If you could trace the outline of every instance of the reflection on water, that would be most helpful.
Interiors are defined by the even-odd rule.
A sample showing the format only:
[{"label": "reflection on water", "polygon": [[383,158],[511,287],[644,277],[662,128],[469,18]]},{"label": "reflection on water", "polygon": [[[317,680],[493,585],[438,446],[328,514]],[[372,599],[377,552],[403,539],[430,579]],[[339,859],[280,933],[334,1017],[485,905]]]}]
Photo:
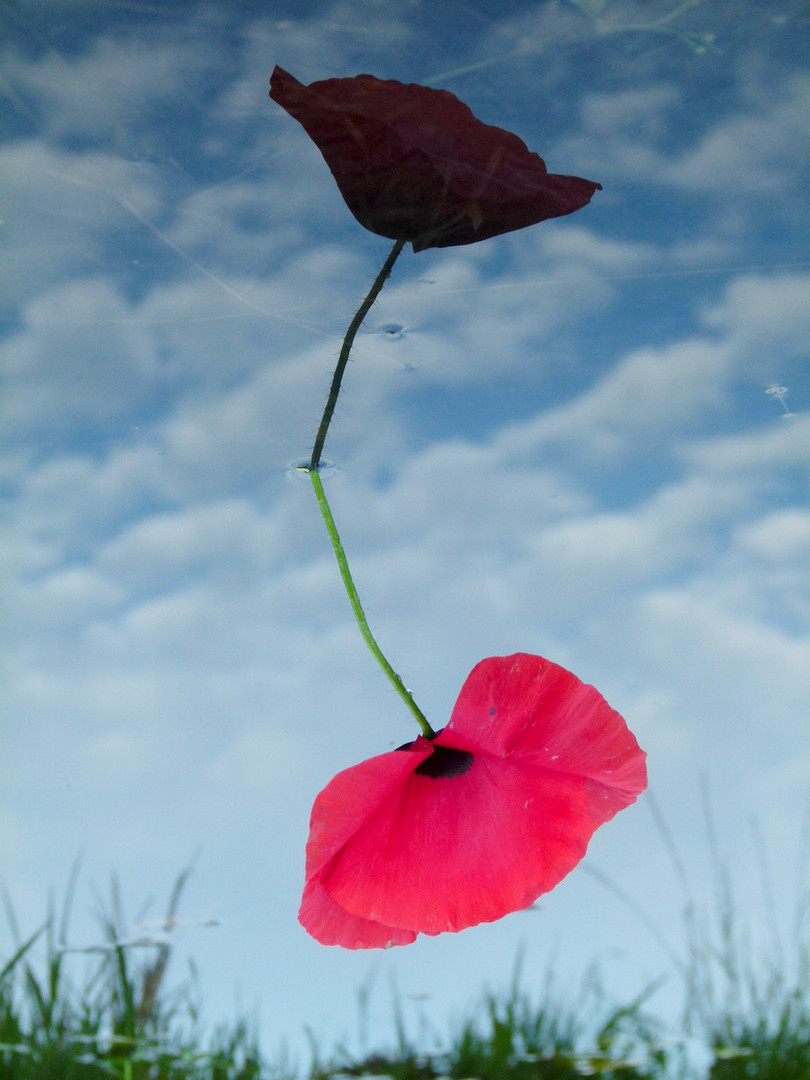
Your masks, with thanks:
[{"label": "reflection on water", "polygon": [[[309,466],[309,458],[302,458],[291,462],[287,467],[285,472],[288,477],[303,478],[308,480]],[[326,460],[322,459],[318,467],[319,474],[323,477],[330,476],[338,471],[337,466]]]},{"label": "reflection on water", "polygon": [[[3,882],[32,909],[65,875],[79,842],[102,879],[112,870],[154,892],[196,845],[205,844],[193,888],[235,915],[217,945],[192,943],[210,1016],[229,1014],[232,985],[260,1001],[267,1045],[322,1018],[349,1031],[364,961],[316,950],[296,922],[310,800],[337,768],[398,743],[407,721],[365,652],[339,585],[305,468],[344,331],[388,249],[348,213],[319,154],[266,95],[274,63],[311,80],[365,72],[455,91],[482,121],[514,130],[553,172],[594,177],[604,188],[581,215],[458,251],[404,252],[365,324],[329,444],[343,473],[337,519],[351,546],[359,590],[382,648],[438,717],[477,658],[520,648],[544,653],[597,683],[638,731],[655,768],[657,794],[701,895],[707,867],[694,776],[706,774],[726,815],[718,826],[750,925],[765,928],[746,822],[760,820],[780,919],[795,892],[800,807],[810,784],[806,715],[810,612],[807,173],[810,92],[807,0],[384,0],[271,1],[9,3],[3,71],[9,120],[0,159],[7,200],[1,343],[5,351],[2,586],[9,666],[3,681],[3,785],[9,796]],[[552,946],[570,972],[606,955],[619,1001],[672,965],[635,917],[581,874],[533,915],[527,964],[538,965]],[[473,982],[502,984],[524,931],[518,918],[378,961],[407,991],[429,988],[440,1012],[463,1009]],[[682,901],[642,804],[592,850],[593,862],[665,927],[678,927]],[[682,1003],[676,974],[662,1011],[677,1020]]]}]

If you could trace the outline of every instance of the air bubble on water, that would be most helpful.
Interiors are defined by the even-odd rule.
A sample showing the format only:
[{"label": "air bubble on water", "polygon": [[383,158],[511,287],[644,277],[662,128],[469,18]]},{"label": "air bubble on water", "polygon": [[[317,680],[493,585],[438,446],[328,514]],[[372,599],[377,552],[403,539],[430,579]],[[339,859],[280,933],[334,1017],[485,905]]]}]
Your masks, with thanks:
[{"label": "air bubble on water", "polygon": [[383,324],[379,329],[379,333],[387,339],[392,340],[398,340],[404,337],[405,332],[404,328],[401,324],[393,323]]}]

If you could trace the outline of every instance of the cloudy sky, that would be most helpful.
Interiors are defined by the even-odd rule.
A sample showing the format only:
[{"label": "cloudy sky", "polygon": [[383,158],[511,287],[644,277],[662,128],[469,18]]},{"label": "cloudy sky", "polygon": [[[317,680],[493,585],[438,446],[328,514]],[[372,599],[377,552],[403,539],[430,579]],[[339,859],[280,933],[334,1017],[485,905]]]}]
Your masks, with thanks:
[{"label": "cloudy sky", "polygon": [[[4,561],[2,878],[27,933],[43,920],[49,888],[63,894],[74,859],[83,858],[70,941],[77,948],[97,942],[96,898],[117,874],[134,934],[142,902],[159,918],[177,874],[192,862],[174,975],[194,956],[211,1020],[256,1010],[266,1050],[304,1047],[307,1024],[325,1045],[356,1032],[356,991],[371,977],[377,1045],[390,1029],[392,978],[414,1031],[426,1008],[440,1027],[467,1012],[482,986],[505,987],[522,947],[527,987],[541,982],[549,965],[572,987],[592,960],[624,1002],[661,974],[667,980],[650,1007],[677,1014],[686,904],[711,904],[721,864],[732,873],[739,915],[769,926],[763,862],[783,928],[808,885],[802,856],[810,783],[810,504],[810,250],[807,246],[810,24],[803,0],[575,0],[270,0],[264,3],[13,0],[6,6],[2,88],[9,120],[2,152],[5,285],[2,307]],[[373,955],[322,948],[296,923],[311,800],[337,770],[415,737],[415,726],[360,640],[308,482],[289,467],[310,450],[344,329],[391,245],[356,224],[306,133],[266,96],[276,62],[304,81],[363,72],[452,89],[484,121],[514,130],[557,171],[598,180],[604,188],[580,214],[467,247],[404,254],[361,332],[327,446],[329,495],[373,630],[435,728],[444,724],[466,675],[480,658],[523,650],[552,658],[595,685],[624,716],[649,756],[650,793],[596,834],[584,863],[536,908],[489,925]]]}]

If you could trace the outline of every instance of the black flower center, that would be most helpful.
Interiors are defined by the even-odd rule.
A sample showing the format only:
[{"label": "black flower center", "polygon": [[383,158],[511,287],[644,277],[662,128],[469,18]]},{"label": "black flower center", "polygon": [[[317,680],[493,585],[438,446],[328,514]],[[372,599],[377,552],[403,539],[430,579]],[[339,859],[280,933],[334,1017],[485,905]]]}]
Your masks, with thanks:
[{"label": "black flower center", "polygon": [[428,776],[432,778],[449,777],[460,775],[469,770],[473,762],[473,754],[466,751],[440,746],[435,746],[432,754],[418,765],[414,770],[416,774]]},{"label": "black flower center", "polygon": [[420,777],[430,777],[434,779],[438,777],[460,777],[462,772],[466,772],[472,764],[472,754],[464,750],[454,750],[453,746],[434,746],[432,755],[421,761],[413,771],[419,773]]},{"label": "black flower center", "polygon": [[[468,771],[472,765],[474,755],[469,752],[453,748],[434,745],[432,754],[418,765],[414,771],[416,774],[428,776],[432,778],[449,777],[460,775]],[[415,744],[412,741],[397,747],[397,751],[408,749]],[[438,737],[444,729],[439,729],[432,738]]]}]

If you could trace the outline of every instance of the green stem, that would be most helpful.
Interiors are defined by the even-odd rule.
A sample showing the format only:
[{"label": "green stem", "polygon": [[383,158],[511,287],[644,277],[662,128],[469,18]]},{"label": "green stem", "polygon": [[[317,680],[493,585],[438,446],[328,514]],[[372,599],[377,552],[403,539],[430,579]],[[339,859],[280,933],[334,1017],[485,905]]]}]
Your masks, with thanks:
[{"label": "green stem", "polygon": [[357,331],[381,290],[405,244],[404,240],[397,240],[394,245],[367,295],[351,322],[345,336],[309,464],[301,467],[309,473],[321,513],[335,553],[343,582],[349,598],[361,635],[384,672],[417,721],[427,739],[435,737],[435,733],[396,672],[383,654],[371,632],[349,569],[348,562],[325,493],[319,472],[322,450],[337,401],[343,377]]},{"label": "green stem", "polygon": [[316,470],[319,466],[324,443],[337,401],[343,376],[357,331],[380,292],[406,242],[402,240],[397,240],[383,265],[368,294],[353,318],[346,333],[332,381],[326,405],[316,438],[309,466],[310,471]]},{"label": "green stem", "polygon": [[310,466],[304,466],[310,476],[320,510],[336,556],[342,578],[361,634],[373,655],[404,702],[415,718],[425,737],[430,739],[435,737],[435,733],[397,673],[392,667],[382,652],[371,632],[354,583],[343,547],[325,493],[319,472]]}]

